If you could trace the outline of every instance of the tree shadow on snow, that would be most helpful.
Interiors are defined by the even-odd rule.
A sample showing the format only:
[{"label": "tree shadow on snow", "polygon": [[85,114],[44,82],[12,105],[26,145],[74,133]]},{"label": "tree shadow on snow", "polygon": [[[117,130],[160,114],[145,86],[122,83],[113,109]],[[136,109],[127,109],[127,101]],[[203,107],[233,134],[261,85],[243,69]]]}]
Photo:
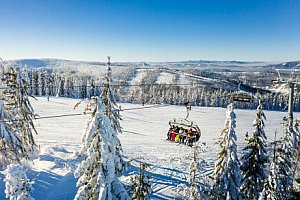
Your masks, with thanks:
[{"label": "tree shadow on snow", "polygon": [[[158,199],[158,200],[162,199],[166,200],[167,199],[174,199],[176,196],[176,189],[179,184],[186,184],[186,181],[176,177],[172,176],[172,172],[177,173],[184,174],[182,171],[174,169],[167,168],[165,167],[156,166],[146,163],[151,167],[148,169],[154,168],[158,169],[167,170],[171,171],[171,173],[167,175],[165,175],[145,170],[145,174],[146,174],[151,176],[152,188],[153,192],[150,196],[150,199]],[[130,176],[134,174],[138,174],[139,172],[139,167],[134,165],[130,164],[130,166],[126,173],[123,175],[128,176]],[[169,193],[171,189],[172,193]]]},{"label": "tree shadow on snow", "polygon": [[[38,172],[34,171],[30,171],[30,173],[27,173],[30,179],[35,181],[33,182],[35,182],[33,186],[34,188],[33,194],[32,196],[36,199],[43,199],[47,200],[48,198],[49,200],[56,199],[65,200],[74,199],[77,190],[76,185],[76,181],[72,173],[69,173],[64,176],[59,175],[48,171],[44,171]],[[31,178],[34,177],[34,179]]]},{"label": "tree shadow on snow", "polygon": [[3,181],[5,177],[4,176],[4,175],[0,173],[0,199],[5,199],[5,192],[4,194],[5,189],[5,185]]}]

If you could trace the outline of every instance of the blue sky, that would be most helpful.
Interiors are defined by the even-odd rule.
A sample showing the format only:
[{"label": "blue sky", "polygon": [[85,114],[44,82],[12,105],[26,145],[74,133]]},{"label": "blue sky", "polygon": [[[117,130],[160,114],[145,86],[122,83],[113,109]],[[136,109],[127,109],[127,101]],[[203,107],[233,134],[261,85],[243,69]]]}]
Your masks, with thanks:
[{"label": "blue sky", "polygon": [[26,0],[0,0],[0,57],[6,60],[24,58],[58,58],[75,60],[106,61],[106,55],[110,55],[113,61],[164,61],[197,60],[201,59],[214,60],[276,61],[300,60],[300,0],[294,0],[160,0]]}]

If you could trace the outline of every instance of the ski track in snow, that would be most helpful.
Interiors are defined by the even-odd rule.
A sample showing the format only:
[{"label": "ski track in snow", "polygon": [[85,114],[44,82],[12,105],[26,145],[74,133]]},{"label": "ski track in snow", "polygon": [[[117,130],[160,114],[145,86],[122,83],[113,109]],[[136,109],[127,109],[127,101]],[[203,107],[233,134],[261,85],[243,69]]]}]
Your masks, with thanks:
[{"label": "ski track in snow", "polygon": [[136,69],[135,74],[136,72],[135,77],[134,76],[130,82],[130,85],[133,85],[140,84],[147,74],[147,70],[145,69]]},{"label": "ski track in snow", "polygon": [[[187,178],[191,152],[192,148],[187,146],[174,143],[165,140],[169,126],[168,121],[174,118],[184,118],[186,114],[185,107],[181,106],[156,106],[146,109],[140,109],[147,107],[136,104],[121,104],[123,109],[131,108],[133,110],[125,110],[121,112],[123,120],[121,122],[123,129],[123,134],[118,135],[122,143],[125,157],[129,160],[134,160],[130,169],[122,179],[126,185],[128,180],[127,176],[132,174],[138,170],[134,161],[141,159],[151,166],[147,171],[152,177],[153,187],[154,192],[151,196],[151,199],[179,199],[176,195],[176,186],[181,183],[185,183]],[[40,148],[40,156],[32,164],[32,169],[28,171],[28,177],[35,181],[33,197],[37,199],[73,199],[76,192],[76,180],[72,174],[81,160],[77,155],[80,148],[81,136],[85,129],[86,120],[90,117],[87,115],[58,118],[42,119],[35,120],[35,125],[39,134],[36,137],[36,141]],[[201,141],[207,144],[206,151],[200,156],[208,162],[205,172],[207,175],[211,174],[214,166],[214,162],[217,156],[218,148],[216,141],[223,127],[225,118],[225,108],[193,107],[189,118],[198,124],[202,132]],[[32,100],[32,103],[36,112],[40,117],[57,115],[82,113],[85,103],[83,102],[77,109],[73,109],[75,104],[80,100],[76,99],[58,98],[50,98],[50,102],[41,96],[38,101]],[[256,115],[256,110],[235,110],[237,118],[237,124],[236,131],[238,139],[237,144],[240,151],[246,143],[243,139],[247,130],[250,134],[253,130],[252,123]],[[287,114],[283,112],[265,111],[267,119],[265,129],[269,142],[273,140],[276,129],[279,137],[283,130],[282,118]],[[5,199],[3,177],[1,173],[0,178],[0,199]],[[295,117],[299,116],[299,113],[295,113]]]}]

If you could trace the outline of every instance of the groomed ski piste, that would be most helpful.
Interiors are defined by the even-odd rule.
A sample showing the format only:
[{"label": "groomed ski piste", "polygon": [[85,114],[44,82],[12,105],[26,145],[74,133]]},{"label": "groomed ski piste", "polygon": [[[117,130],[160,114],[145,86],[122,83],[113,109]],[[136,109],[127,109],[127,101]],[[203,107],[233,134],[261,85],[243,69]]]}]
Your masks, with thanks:
[{"label": "groomed ski piste", "polygon": [[[185,106],[157,105],[124,104],[119,104],[122,108],[121,114],[123,119],[121,122],[123,129],[123,133],[119,135],[123,148],[126,159],[131,161],[131,167],[122,178],[123,184],[128,184],[130,175],[134,174],[138,169],[135,161],[140,159],[150,165],[146,172],[152,176],[152,186],[153,192],[150,197],[152,199],[180,199],[176,192],[178,184],[187,182],[187,178],[192,148],[188,146],[170,142],[166,140],[166,135],[169,128],[168,122],[172,119],[185,117],[186,111]],[[80,100],[67,98],[56,98],[50,97],[50,101],[43,97],[40,97],[36,100],[30,99],[36,113],[42,118],[34,121],[38,132],[36,138],[36,142],[39,146],[40,150],[40,156],[31,163],[31,170],[27,173],[30,179],[34,181],[33,185],[34,189],[32,196],[36,199],[50,199],[60,200],[73,199],[77,191],[76,184],[77,180],[74,177],[73,173],[80,161],[78,157],[78,152],[80,148],[81,139],[89,115],[75,115],[83,113],[84,103],[74,110],[74,106]],[[199,141],[206,144],[205,152],[200,155],[208,162],[205,173],[209,175],[212,171],[218,152],[218,145],[216,141],[223,127],[225,119],[225,108],[200,107],[192,107],[189,118],[197,123],[203,133]],[[253,130],[252,123],[256,115],[256,110],[241,110],[235,109],[237,125],[236,131],[238,139],[237,141],[239,152],[245,146],[246,142],[244,138],[246,132],[251,133]],[[265,111],[267,119],[265,123],[265,129],[269,142],[273,142],[275,130],[277,133],[277,139],[281,136],[283,131],[282,118],[286,116],[286,112]],[[3,176],[1,173],[0,178],[0,199],[5,199]],[[74,114],[74,116],[70,116],[58,117],[61,115],[69,115]],[[295,113],[295,117],[299,117],[299,113]],[[48,119],[47,116],[53,116]]]}]

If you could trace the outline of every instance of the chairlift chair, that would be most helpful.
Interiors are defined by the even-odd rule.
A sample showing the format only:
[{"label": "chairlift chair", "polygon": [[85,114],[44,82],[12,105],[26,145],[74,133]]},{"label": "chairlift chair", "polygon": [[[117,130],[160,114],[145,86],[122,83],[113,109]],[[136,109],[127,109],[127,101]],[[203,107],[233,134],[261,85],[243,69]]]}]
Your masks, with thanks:
[{"label": "chairlift chair", "polygon": [[244,102],[248,103],[251,102],[252,98],[252,97],[253,96],[248,93],[241,91],[240,88],[241,83],[239,83],[238,86],[238,91],[234,94],[233,95],[233,101]]},{"label": "chairlift chair", "polygon": [[247,93],[243,92],[238,92],[234,94],[233,97],[233,101],[243,102],[247,102],[247,103],[251,102],[252,98],[252,96]]},{"label": "chairlift chair", "polygon": [[[177,127],[180,129],[187,130],[191,130],[190,135],[193,139],[193,141],[192,143],[198,142],[201,136],[201,131],[198,125],[194,122],[188,119],[190,108],[189,102],[184,104],[186,106],[187,110],[187,114],[186,118],[175,118],[169,121],[170,128],[168,132],[168,138],[169,138],[169,134],[175,134],[180,136],[181,137],[188,137],[188,133],[184,132],[183,133],[175,132],[170,132],[172,129],[172,127]],[[172,141],[177,142],[174,140],[170,139]],[[193,145],[191,144],[190,144],[191,146]]]},{"label": "chairlift chair", "polygon": [[193,128],[191,129],[195,131],[200,134],[201,134],[201,131],[197,124],[195,122],[185,119],[179,118],[175,118],[169,121],[169,123],[170,127],[174,126],[178,126],[180,128],[186,129]]}]

